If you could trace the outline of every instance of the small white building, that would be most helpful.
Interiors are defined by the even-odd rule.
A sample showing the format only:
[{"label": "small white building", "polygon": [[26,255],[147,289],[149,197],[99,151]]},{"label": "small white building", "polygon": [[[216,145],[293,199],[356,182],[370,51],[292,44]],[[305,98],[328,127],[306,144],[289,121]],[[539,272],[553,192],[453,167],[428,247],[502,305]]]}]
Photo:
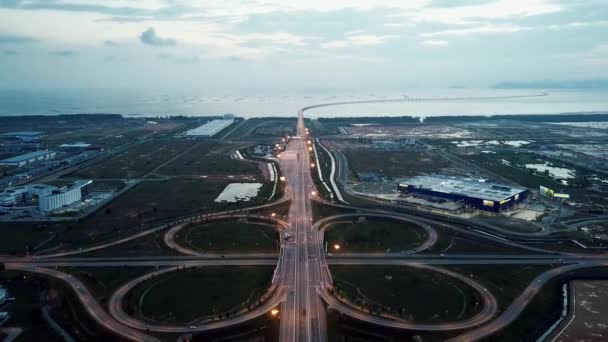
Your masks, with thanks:
[{"label": "small white building", "polygon": [[27,198],[28,194],[28,190],[26,186],[22,186],[20,187],[10,188],[5,190],[4,192],[0,193],[0,206],[5,206],[5,207],[14,205],[18,203],[24,202]]}]

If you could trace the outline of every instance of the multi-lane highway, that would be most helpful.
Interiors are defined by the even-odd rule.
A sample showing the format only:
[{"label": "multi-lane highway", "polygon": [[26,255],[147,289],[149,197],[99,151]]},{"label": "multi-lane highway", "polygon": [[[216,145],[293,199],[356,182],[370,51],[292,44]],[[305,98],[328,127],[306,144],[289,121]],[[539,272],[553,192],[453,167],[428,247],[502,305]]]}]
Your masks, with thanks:
[{"label": "multi-lane highway", "polygon": [[315,190],[310,173],[311,165],[308,149],[308,141],[301,111],[300,111],[297,129],[298,135],[288,143],[286,150],[280,156],[280,165],[287,182],[287,192],[293,200],[289,212],[289,227],[287,232],[290,237],[290,241],[284,245],[285,273],[287,292],[287,297],[281,308],[280,341],[326,341],[325,315],[324,308],[317,292],[323,281],[321,277],[323,273],[320,269],[323,261],[322,242],[319,231],[312,228],[312,210],[310,198]]}]

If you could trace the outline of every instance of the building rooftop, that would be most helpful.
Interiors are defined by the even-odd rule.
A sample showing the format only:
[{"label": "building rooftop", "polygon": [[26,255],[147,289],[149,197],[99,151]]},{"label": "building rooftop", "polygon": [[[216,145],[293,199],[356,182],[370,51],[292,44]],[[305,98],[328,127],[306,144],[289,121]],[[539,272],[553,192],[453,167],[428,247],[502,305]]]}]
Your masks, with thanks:
[{"label": "building rooftop", "polygon": [[77,142],[75,143],[68,143],[60,145],[61,148],[86,148],[91,146],[92,145],[87,143],[81,142]]},{"label": "building rooftop", "polygon": [[219,120],[214,120],[187,132],[186,133],[187,136],[206,136],[210,137],[218,133],[222,130],[227,127],[235,121],[231,119],[228,120],[224,119],[223,120],[217,119]]},{"label": "building rooftop", "polygon": [[0,137],[10,137],[21,136],[34,137],[44,135],[46,135],[46,132],[36,131],[20,131],[18,132],[12,132],[2,133],[1,132]]},{"label": "building rooftop", "polygon": [[90,184],[92,184],[92,180],[88,179],[90,180],[78,180],[59,189],[57,190],[60,192],[66,192],[72,190],[76,188],[80,188]]},{"label": "building rooftop", "polygon": [[457,194],[469,197],[496,201],[500,201],[508,198],[520,193],[527,191],[527,189],[503,185],[489,182],[477,179],[445,176],[419,176],[408,179],[405,179],[399,182],[400,185],[406,185],[431,190],[436,192]]},{"label": "building rooftop", "polygon": [[42,156],[46,156],[47,154],[54,153],[54,151],[36,151],[24,154],[14,157],[2,160],[0,160],[0,162],[7,163],[17,163],[26,160],[39,157]]},{"label": "building rooftop", "polygon": [[54,153],[54,151],[48,151],[45,150],[41,151],[36,151],[6,159],[0,161],[0,162],[11,163],[15,163],[42,156],[52,153]]}]

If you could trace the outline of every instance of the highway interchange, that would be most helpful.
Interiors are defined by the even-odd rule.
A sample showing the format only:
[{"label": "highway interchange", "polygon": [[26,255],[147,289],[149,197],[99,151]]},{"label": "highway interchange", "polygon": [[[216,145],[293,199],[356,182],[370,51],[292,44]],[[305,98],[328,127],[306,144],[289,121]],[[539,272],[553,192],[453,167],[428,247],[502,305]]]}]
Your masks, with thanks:
[{"label": "highway interchange", "polygon": [[[603,255],[562,253],[523,244],[521,236],[513,240],[482,233],[478,230],[466,229],[438,218],[382,209],[357,208],[343,204],[333,204],[318,197],[311,174],[310,141],[303,117],[305,109],[299,111],[296,137],[290,140],[285,151],[280,156],[280,166],[287,184],[284,197],[276,201],[243,210],[234,210],[215,213],[199,213],[111,242],[76,250],[21,258],[13,257],[0,257],[7,269],[31,272],[63,280],[74,290],[90,316],[107,329],[124,338],[136,341],[158,341],[150,332],[175,333],[192,333],[233,326],[267,314],[273,309],[279,308],[280,315],[279,341],[327,341],[326,307],[330,307],[350,317],[376,325],[410,330],[433,331],[463,331],[453,341],[471,341],[490,336],[515,320],[546,283],[557,276],[581,269],[608,265],[608,257]],[[243,310],[236,315],[225,319],[202,319],[195,324],[183,325],[142,321],[124,312],[123,302],[129,291],[139,284],[156,276],[182,268],[214,266],[220,265],[277,265],[272,284],[264,296],[262,304],[251,310]],[[328,265],[395,265],[435,272],[460,280],[478,292],[483,303],[481,310],[473,316],[459,321],[431,324],[410,321],[388,315],[373,315],[334,295],[332,277]],[[426,231],[427,239],[417,247],[404,253],[354,253],[331,255],[325,253],[323,247],[323,229],[327,223],[363,215],[383,217],[415,223]],[[175,237],[184,226],[191,223],[244,218],[272,224],[280,229],[281,249],[279,254],[237,254],[221,255],[196,252],[176,243]],[[542,264],[559,266],[537,276],[507,310],[499,312],[496,297],[482,284],[464,275],[445,269],[440,265],[476,265],[481,264]],[[110,266],[133,267],[149,266],[164,267],[124,283],[111,297],[107,307],[103,307],[80,280],[55,268],[67,266],[106,267]],[[526,250],[530,253],[515,255],[487,254],[422,254],[436,243],[438,235],[434,225],[482,239]],[[83,255],[140,238],[164,230],[164,243],[184,256],[100,257],[88,257]],[[312,201],[322,204],[358,210],[356,214],[334,215],[313,223]],[[253,210],[269,208],[291,200],[287,221],[248,213]]]}]

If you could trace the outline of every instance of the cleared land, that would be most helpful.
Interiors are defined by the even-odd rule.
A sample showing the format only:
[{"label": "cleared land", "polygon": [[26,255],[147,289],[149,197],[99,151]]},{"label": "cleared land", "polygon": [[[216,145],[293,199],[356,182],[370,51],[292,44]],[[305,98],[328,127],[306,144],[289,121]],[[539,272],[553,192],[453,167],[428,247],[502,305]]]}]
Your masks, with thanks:
[{"label": "cleared land", "polygon": [[606,323],[606,317],[608,313],[608,281],[604,280],[600,281],[579,280],[570,282],[570,302],[572,304],[568,317],[557,328],[552,341],[598,341],[605,340],[608,336],[608,326]]},{"label": "cleared land", "polygon": [[348,298],[356,304],[364,307],[373,312],[390,312],[416,322],[441,322],[459,320],[474,315],[479,309],[478,294],[466,284],[456,279],[431,271],[407,267],[391,266],[331,266],[331,270],[337,291]]},{"label": "cleared land", "polygon": [[[330,247],[332,253],[346,252],[350,253],[355,252],[394,252],[405,251],[414,248],[424,242],[428,235],[425,230],[418,226],[407,222],[385,219],[368,219],[364,221],[352,221],[331,223],[325,230],[325,240]],[[339,251],[332,248],[335,244],[339,244],[341,247]]]},{"label": "cleared land", "polygon": [[187,322],[207,316],[214,316],[239,307],[243,304],[248,305],[252,304],[268,289],[274,268],[269,266],[243,266],[241,267],[210,267],[180,270],[151,280],[135,288],[129,295],[128,308],[135,311],[140,310],[141,314],[145,317],[159,321],[174,322]]},{"label": "cleared land", "polygon": [[[510,180],[520,185],[534,189],[543,186],[553,189],[560,189],[564,187],[549,176],[524,167],[527,164],[542,164],[550,160],[540,157],[534,154],[526,152],[509,151],[503,152],[502,151],[495,154],[476,154],[459,156],[472,163]],[[571,168],[558,162],[558,167],[564,167]],[[570,183],[575,184],[576,178]]]},{"label": "cleared land", "polygon": [[220,253],[276,252],[278,247],[279,234],[273,226],[266,224],[232,221],[234,222],[215,222],[204,224],[193,224],[185,228],[177,235],[176,240],[180,244],[201,252]]},{"label": "cleared land", "polygon": [[376,171],[381,170],[387,177],[410,177],[418,175],[434,173],[439,173],[448,168],[453,167],[453,165],[442,157],[437,156],[425,151],[419,151],[415,150],[409,151],[397,151],[365,150],[347,150],[343,152],[347,158],[349,165],[349,169],[353,171]]},{"label": "cleared land", "polygon": [[194,142],[187,140],[155,140],[143,143],[130,149],[125,152],[118,155],[102,161],[92,166],[79,170],[68,175],[70,177],[93,178],[138,178],[143,176],[157,167],[166,162],[194,144]]}]

